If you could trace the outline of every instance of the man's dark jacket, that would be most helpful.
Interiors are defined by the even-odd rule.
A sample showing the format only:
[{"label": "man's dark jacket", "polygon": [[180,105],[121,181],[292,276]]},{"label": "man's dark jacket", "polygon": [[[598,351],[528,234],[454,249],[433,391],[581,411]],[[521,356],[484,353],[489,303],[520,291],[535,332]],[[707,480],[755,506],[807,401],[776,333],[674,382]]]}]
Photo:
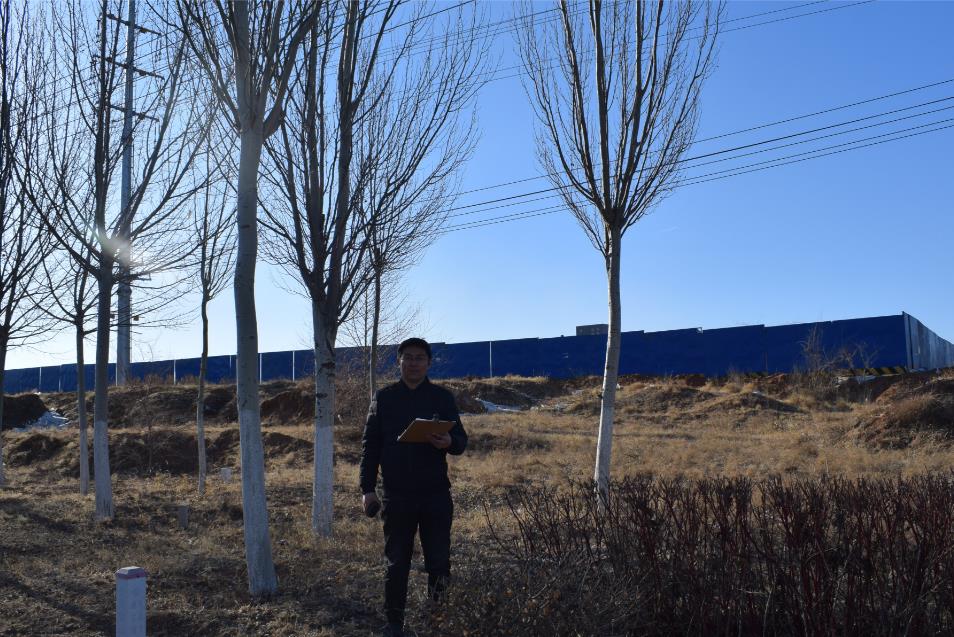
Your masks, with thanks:
[{"label": "man's dark jacket", "polygon": [[[430,494],[448,490],[451,486],[447,476],[446,454],[460,455],[465,451],[468,438],[462,425],[454,398],[450,391],[434,384],[426,379],[414,389],[410,389],[402,380],[377,391],[370,407],[362,441],[362,457],[360,469],[360,483],[362,494],[374,491],[380,466],[385,495],[403,495]],[[415,418],[432,419],[435,415],[442,420],[456,421],[450,431],[451,445],[445,450],[438,449],[428,443],[400,443],[396,440]]]}]

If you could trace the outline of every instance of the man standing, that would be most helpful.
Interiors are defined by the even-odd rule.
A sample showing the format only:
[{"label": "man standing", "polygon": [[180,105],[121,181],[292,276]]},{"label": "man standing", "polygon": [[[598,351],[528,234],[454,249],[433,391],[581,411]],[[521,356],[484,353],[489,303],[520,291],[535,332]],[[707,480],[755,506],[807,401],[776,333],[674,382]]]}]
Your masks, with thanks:
[{"label": "man standing", "polygon": [[[363,436],[360,481],[363,509],[371,516],[381,505],[375,490],[379,466],[382,476],[386,570],[385,585],[386,635],[402,636],[409,572],[415,534],[419,530],[431,599],[437,599],[443,591],[450,573],[450,534],[453,512],[446,458],[446,454],[461,455],[467,446],[467,435],[462,425],[453,395],[447,390],[431,383],[427,377],[432,357],[430,345],[421,338],[409,338],[397,347],[401,380],[378,391],[371,404]],[[428,443],[401,443],[396,440],[415,418],[436,418],[456,422],[447,434],[430,434]]]}]

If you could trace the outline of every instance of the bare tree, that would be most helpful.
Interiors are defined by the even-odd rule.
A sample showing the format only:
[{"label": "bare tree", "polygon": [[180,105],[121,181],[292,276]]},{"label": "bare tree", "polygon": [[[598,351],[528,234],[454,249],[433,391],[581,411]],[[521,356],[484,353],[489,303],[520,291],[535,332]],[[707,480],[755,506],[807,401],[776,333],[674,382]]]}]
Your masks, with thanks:
[{"label": "bare tree", "polygon": [[588,11],[574,9],[566,0],[558,2],[560,21],[547,23],[526,4],[519,39],[521,54],[529,79],[525,84],[538,120],[537,153],[547,176],[604,260],[609,291],[609,324],[594,479],[601,494],[606,494],[610,471],[612,434],[621,339],[620,265],[623,234],[675,188],[680,174],[678,161],[693,141],[698,118],[702,85],[714,66],[715,46],[723,5],[689,0],[680,2],[588,1]]},{"label": "bare tree", "polygon": [[[183,210],[196,188],[189,178],[208,126],[203,126],[201,105],[193,100],[183,42],[167,31],[153,41],[151,54],[156,62],[165,64],[165,75],[150,78],[151,89],[135,107],[138,115],[132,131],[144,142],[137,151],[136,164],[139,168],[127,208],[116,206],[116,179],[124,137],[117,134],[114,98],[120,88],[122,68],[117,64],[124,28],[111,17],[122,13],[119,1],[102,0],[93,12],[80,0],[75,0],[55,15],[54,37],[63,42],[57,66],[68,71],[65,77],[50,81],[43,92],[45,103],[45,139],[36,147],[44,154],[41,168],[46,174],[29,196],[43,212],[44,223],[59,245],[95,281],[97,290],[96,363],[94,409],[94,467],[97,519],[110,519],[114,514],[108,455],[107,404],[111,297],[117,281],[123,280],[124,265],[139,279],[158,277],[181,266],[191,249],[180,237],[189,225]],[[131,254],[125,237],[136,244],[136,256]],[[152,19],[165,20],[160,14]]]},{"label": "bare tree", "polygon": [[372,399],[378,384],[378,372],[382,366],[381,343],[395,344],[415,334],[428,333],[422,307],[409,298],[407,293],[401,286],[401,270],[383,270],[379,279],[376,273],[372,282],[362,295],[348,319],[341,325],[338,340],[341,345],[361,348],[363,355],[363,364],[358,367],[367,377]]},{"label": "bare tree", "polygon": [[47,59],[41,39],[31,37],[31,33],[37,26],[37,21],[25,5],[11,6],[10,0],[3,0],[0,4],[0,147],[0,486],[6,483],[2,456],[3,394],[6,356],[9,348],[28,343],[48,330],[49,322],[41,309],[44,303],[41,264],[50,251],[50,241],[42,227],[37,210],[26,196],[27,182],[35,178],[26,167],[33,161],[31,139],[37,134],[38,102],[35,89],[43,82]]},{"label": "bare tree", "polygon": [[[312,528],[318,535],[329,536],[332,530],[333,439],[336,363],[334,348],[338,331],[371,279],[369,230],[377,214],[396,214],[393,206],[415,188],[430,193],[434,188],[420,185],[426,174],[453,174],[467,151],[456,154],[440,147],[454,138],[458,115],[472,102],[483,57],[470,32],[449,27],[441,37],[431,40],[420,56],[412,57],[412,49],[424,27],[424,5],[417,6],[402,35],[389,36],[402,0],[350,0],[327,8],[314,31],[297,76],[288,116],[280,139],[268,147],[275,170],[272,186],[285,195],[266,206],[266,221],[274,240],[270,257],[300,281],[311,303],[315,359],[315,414]],[[378,150],[398,148],[398,139],[407,145],[392,174],[378,173],[377,189],[369,200],[372,167],[388,165]],[[396,42],[392,55],[384,58],[381,50],[392,37]],[[372,126],[378,127],[376,144],[365,143]],[[412,124],[407,130],[400,130],[401,124]]]},{"label": "bare tree", "polygon": [[[357,136],[361,157],[373,158],[364,168],[363,188],[356,195],[360,216],[367,221],[368,256],[371,281],[366,297],[370,297],[369,363],[369,384],[372,397],[376,388],[383,290],[385,283],[396,285],[401,271],[417,262],[428,246],[439,236],[438,231],[446,217],[445,211],[456,195],[457,178],[476,141],[475,121],[472,117],[468,126],[458,126],[456,121],[435,122],[433,118],[424,116],[428,108],[427,92],[434,90],[429,81],[419,82],[398,90],[384,92],[364,120]],[[440,51],[452,48],[451,41],[444,39]],[[432,61],[424,59],[425,66]]]},{"label": "bare tree", "polygon": [[189,44],[202,66],[240,141],[236,215],[238,243],[234,279],[237,344],[237,397],[240,429],[245,543],[250,592],[254,595],[268,594],[278,589],[271,552],[264,484],[264,467],[258,391],[258,342],[254,292],[255,269],[258,251],[257,213],[259,169],[264,141],[277,130],[283,120],[286,91],[300,46],[317,19],[320,3],[316,1],[291,2],[287,8],[282,1],[259,0],[244,2],[176,0]]},{"label": "bare tree", "polygon": [[[194,223],[198,257],[198,277],[200,297],[200,312],[202,323],[202,346],[198,384],[196,417],[198,457],[198,494],[204,495],[207,471],[204,418],[205,406],[205,390],[208,361],[208,337],[209,319],[207,309],[209,302],[230,285],[235,253],[235,224],[233,215],[227,208],[230,198],[229,193],[214,189],[213,182],[226,186],[227,179],[210,179],[206,183],[201,202],[201,207],[196,207]],[[217,158],[209,154],[206,158],[209,173],[220,173],[219,167],[228,163],[228,157]]]},{"label": "bare tree", "polygon": [[[75,337],[77,381],[76,391],[77,409],[77,421],[79,432],[79,485],[81,495],[88,495],[90,478],[86,392],[85,355],[84,349],[86,338],[95,332],[95,322],[97,301],[96,294],[89,272],[67,253],[60,251],[64,258],[56,259],[49,257],[42,262],[50,304],[45,310],[51,320],[68,324],[73,328]],[[81,244],[76,249],[84,250]]]}]

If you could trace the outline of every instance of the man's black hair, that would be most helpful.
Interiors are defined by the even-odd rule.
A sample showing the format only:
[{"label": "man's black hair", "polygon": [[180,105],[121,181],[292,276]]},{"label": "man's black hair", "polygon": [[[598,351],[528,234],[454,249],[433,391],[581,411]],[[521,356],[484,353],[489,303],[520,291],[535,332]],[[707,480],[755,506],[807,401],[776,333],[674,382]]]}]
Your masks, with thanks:
[{"label": "man's black hair", "polygon": [[412,337],[401,342],[398,347],[398,356],[400,357],[406,348],[411,347],[419,348],[425,351],[429,360],[432,360],[432,353],[430,344],[424,339],[416,337]]}]

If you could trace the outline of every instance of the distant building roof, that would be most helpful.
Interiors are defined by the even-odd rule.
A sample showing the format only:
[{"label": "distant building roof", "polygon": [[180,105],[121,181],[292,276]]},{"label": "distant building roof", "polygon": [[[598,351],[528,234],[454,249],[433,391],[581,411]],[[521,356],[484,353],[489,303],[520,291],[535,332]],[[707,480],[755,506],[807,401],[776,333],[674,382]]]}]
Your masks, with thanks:
[{"label": "distant building roof", "polygon": [[576,335],[579,336],[604,335],[608,334],[608,324],[593,324],[589,325],[576,326]]}]

